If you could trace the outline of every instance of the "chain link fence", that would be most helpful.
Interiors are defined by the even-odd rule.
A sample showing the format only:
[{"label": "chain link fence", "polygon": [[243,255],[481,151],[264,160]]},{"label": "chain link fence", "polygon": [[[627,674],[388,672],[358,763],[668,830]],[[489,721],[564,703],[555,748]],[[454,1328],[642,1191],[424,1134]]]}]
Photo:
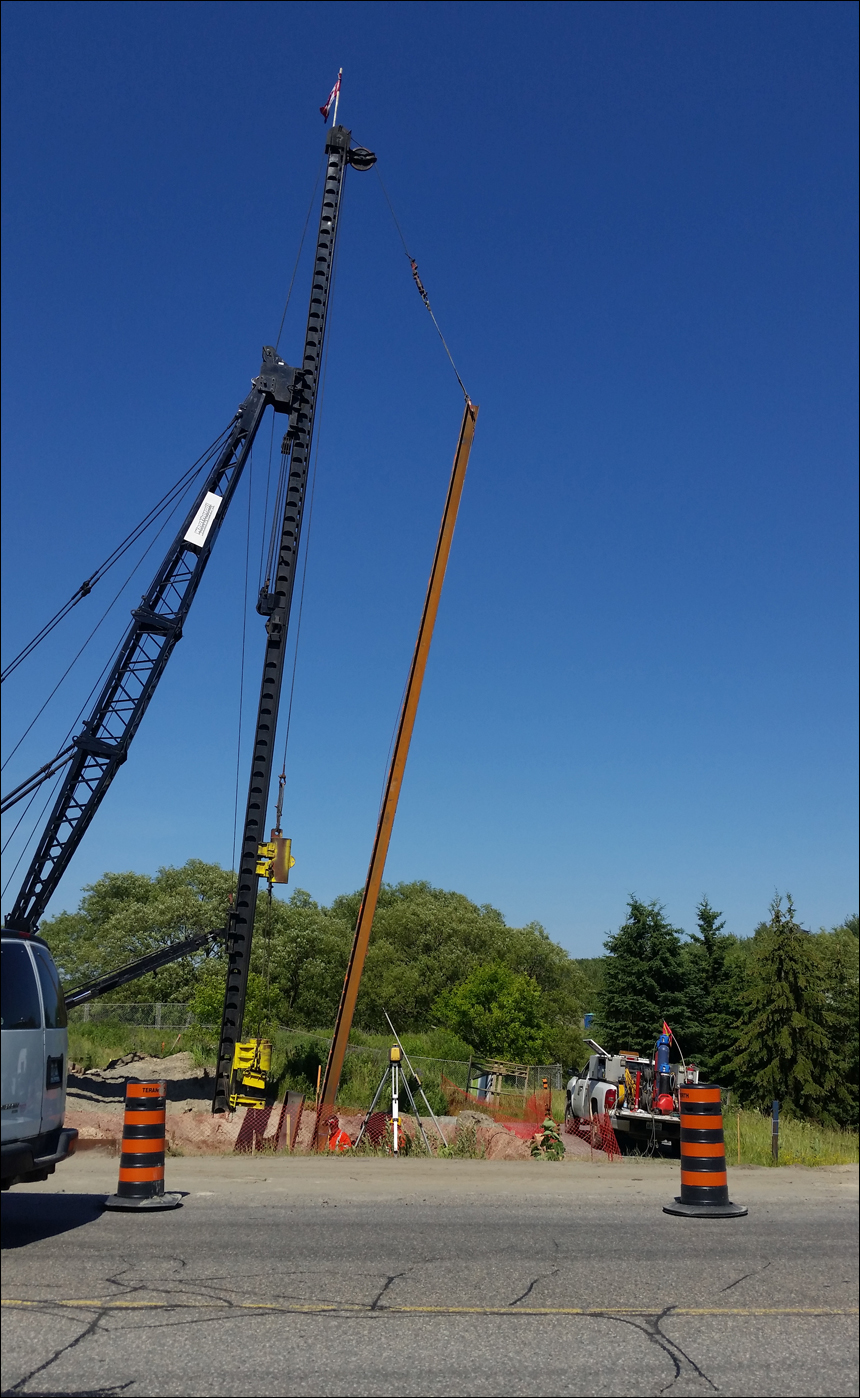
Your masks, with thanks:
[{"label": "chain link fence", "polygon": [[94,1000],[72,1008],[68,1011],[69,1025],[88,1023],[110,1023],[145,1028],[158,1028],[184,1030],[197,1023],[188,1005],[184,1003],[166,1002],[131,1003]]},{"label": "chain link fence", "polygon": [[[69,1010],[69,1025],[104,1024],[182,1032],[194,1027],[213,1030],[215,1026],[200,1024],[186,1002],[115,1002],[95,1000]],[[478,1084],[478,1060],[460,1060],[409,1053],[409,1059],[416,1074],[425,1082],[438,1084],[443,1076],[465,1091],[474,1091]],[[323,1062],[327,1057],[332,1038],[325,1031],[295,1029],[279,1026],[276,1037],[282,1050],[288,1053],[307,1047],[316,1049]],[[349,1044],[346,1051],[354,1077],[381,1076],[388,1062],[387,1048]],[[561,1063],[529,1065],[526,1092],[540,1090],[544,1079],[557,1092],[564,1088],[567,1075]]]}]

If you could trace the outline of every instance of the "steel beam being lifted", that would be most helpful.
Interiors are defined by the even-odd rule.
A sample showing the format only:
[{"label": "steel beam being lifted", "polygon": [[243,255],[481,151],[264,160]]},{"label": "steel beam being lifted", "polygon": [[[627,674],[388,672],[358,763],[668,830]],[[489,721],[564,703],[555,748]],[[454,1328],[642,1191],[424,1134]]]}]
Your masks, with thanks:
[{"label": "steel beam being lifted", "polygon": [[415,649],[413,655],[364,891],[358,917],[321,1092],[317,1124],[334,1105],[341,1075],[382,879],[440,599],[479,408],[467,399]]}]

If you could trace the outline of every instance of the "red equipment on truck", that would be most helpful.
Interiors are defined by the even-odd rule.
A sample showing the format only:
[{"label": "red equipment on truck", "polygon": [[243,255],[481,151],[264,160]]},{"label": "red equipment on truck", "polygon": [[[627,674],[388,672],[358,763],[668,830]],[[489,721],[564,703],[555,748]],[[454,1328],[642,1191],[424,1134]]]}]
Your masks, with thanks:
[{"label": "red equipment on truck", "polygon": [[590,1038],[585,1041],[594,1051],[583,1072],[572,1077],[567,1084],[566,1121],[587,1120],[606,1115],[620,1143],[652,1150],[666,1148],[674,1155],[680,1152],[679,1092],[682,1086],[699,1081],[695,1064],[670,1063],[671,1031],[665,1021],[652,1056],[643,1056],[629,1050],[611,1054]]}]

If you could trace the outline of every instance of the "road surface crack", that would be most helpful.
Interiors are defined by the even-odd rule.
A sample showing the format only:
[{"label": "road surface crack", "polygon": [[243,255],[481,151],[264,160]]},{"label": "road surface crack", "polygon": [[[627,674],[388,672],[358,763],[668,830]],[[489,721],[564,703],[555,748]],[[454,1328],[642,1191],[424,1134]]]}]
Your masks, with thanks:
[{"label": "road surface crack", "polygon": [[759,1275],[772,1265],[772,1260],[768,1260],[763,1266],[745,1274],[721,1289],[718,1294],[721,1294],[733,1288],[753,1276]]},{"label": "road surface crack", "polygon": [[602,1318],[628,1325],[637,1330],[666,1355],[675,1370],[669,1382],[660,1389],[660,1393],[669,1393],[675,1384],[683,1375],[685,1365],[714,1392],[718,1391],[716,1386],[704,1372],[680,1346],[663,1334],[660,1328],[661,1322],[675,1310],[675,1305],[666,1307],[653,1317],[644,1317],[636,1319],[605,1313]]},{"label": "road surface crack", "polygon": [[407,1275],[413,1269],[410,1267],[399,1273],[389,1275],[379,1292],[370,1305],[370,1311],[374,1311],[387,1308],[381,1307],[380,1303],[391,1285],[397,1280]]},{"label": "road surface crack", "polygon": [[537,1282],[557,1274],[559,1268],[555,1267],[550,1271],[544,1274],[540,1274],[531,1281],[525,1291],[519,1296],[509,1303],[510,1306],[515,1306],[529,1296]]},{"label": "road surface crack", "polygon": [[[74,1349],[97,1331],[105,1314],[101,1312],[71,1341],[57,1350],[45,1361],[32,1370],[4,1393],[9,1395],[22,1393],[25,1387],[38,1375],[43,1373],[58,1361],[61,1357]],[[110,1385],[102,1389],[86,1391],[107,1395],[120,1394],[134,1382],[130,1379],[127,1383]]]}]

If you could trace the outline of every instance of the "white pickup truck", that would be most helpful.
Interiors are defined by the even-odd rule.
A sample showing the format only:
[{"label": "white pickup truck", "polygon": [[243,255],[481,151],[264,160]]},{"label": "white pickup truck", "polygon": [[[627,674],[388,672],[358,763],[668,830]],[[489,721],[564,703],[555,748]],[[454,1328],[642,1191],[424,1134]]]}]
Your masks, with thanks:
[{"label": "white pickup truck", "polygon": [[14,1184],[43,1180],[75,1150],[78,1131],[64,1126],[68,1049],[67,1011],[57,971],[45,941],[35,936],[2,929],[2,1142],[0,1148],[3,1190]]},{"label": "white pickup truck", "polygon": [[622,1150],[626,1146],[680,1154],[679,1086],[699,1080],[695,1065],[670,1064],[661,1052],[650,1058],[631,1052],[610,1054],[589,1038],[586,1042],[594,1051],[585,1070],[571,1078],[567,1085],[565,1120],[587,1121],[596,1116],[607,1114]]}]

